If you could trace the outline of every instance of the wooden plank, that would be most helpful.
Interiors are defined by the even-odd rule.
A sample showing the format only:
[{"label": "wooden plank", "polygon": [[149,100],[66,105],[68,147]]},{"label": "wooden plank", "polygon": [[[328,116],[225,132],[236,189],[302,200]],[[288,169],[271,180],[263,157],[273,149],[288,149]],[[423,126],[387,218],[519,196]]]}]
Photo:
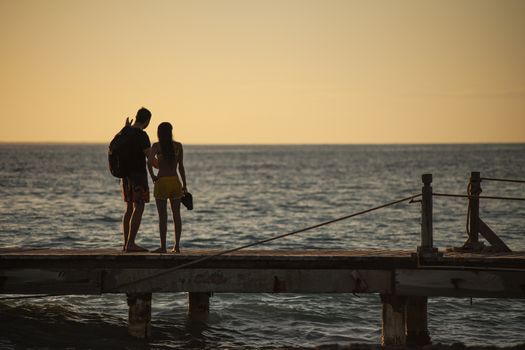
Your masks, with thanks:
[{"label": "wooden plank", "polygon": [[391,293],[392,279],[392,271],[384,270],[306,270],[262,269],[258,270],[246,269],[182,269],[158,278],[146,280],[129,286],[117,287],[120,285],[139,280],[155,274],[160,270],[133,269],[111,270],[104,276],[103,285],[103,292],[120,293],[125,291],[138,293],[151,292],[226,292],[249,293],[385,293]]},{"label": "wooden plank", "polygon": [[[130,259],[138,258],[149,259],[171,259],[197,257],[212,255],[220,252],[222,250],[186,250],[179,254],[160,254],[147,252],[139,253],[125,253],[120,250],[114,249],[43,249],[21,248],[2,248],[0,251],[0,260],[9,259],[26,259],[44,257],[51,259],[69,259],[74,257],[78,257],[100,259],[118,259],[126,257]],[[295,258],[316,258],[323,257],[328,258],[361,257],[378,257],[409,258],[415,250],[360,249],[338,250],[329,250],[322,249],[318,250],[243,250],[236,252],[223,255],[223,257],[271,258],[274,257],[282,258],[286,257]],[[482,257],[504,257],[517,258],[525,260],[525,252],[511,252],[503,254],[496,252],[470,253],[468,252],[455,252],[444,252],[445,257],[473,257],[477,258]]]},{"label": "wooden plank", "polygon": [[[249,250],[212,258],[193,266],[195,268],[286,268],[309,269],[349,269],[418,268],[417,260],[410,255],[411,251],[405,250],[397,250],[360,249],[356,250],[267,251],[261,250]],[[37,250],[0,253],[0,263],[3,268],[53,268],[57,269],[74,267],[79,268],[105,269],[122,268],[170,268],[196,260],[217,253],[217,250],[191,250],[178,254],[134,253],[124,253],[120,251],[108,249],[88,250],[64,249],[53,249],[45,250]],[[495,268],[525,268],[525,252],[483,253],[445,252],[443,257],[432,261],[432,265],[447,266],[459,266]]]},{"label": "wooden plank", "polygon": [[[165,274],[162,278],[139,283],[131,287],[113,289],[118,285],[136,280],[160,271],[167,271],[183,264],[214,254],[217,250],[203,250],[187,251],[182,254],[125,253],[112,249],[87,250],[63,249],[13,250],[0,252],[0,293],[18,293],[97,294],[104,292],[154,292],[158,291],[219,292],[282,292],[305,293],[390,293],[402,295],[515,297],[522,298],[525,291],[525,252],[513,252],[477,254],[451,252],[431,262],[433,266],[418,265],[416,259],[406,250],[365,249],[345,250],[296,250],[290,251],[248,250],[211,258],[207,261]],[[397,271],[395,288],[393,271]],[[504,286],[494,291],[493,286]]]},{"label": "wooden plank", "polygon": [[[218,249],[196,250],[185,250],[180,254],[163,254],[148,252],[137,252],[127,253],[123,252],[119,249],[65,249],[17,248],[2,248],[0,251],[0,256],[24,256],[28,257],[33,256],[53,256],[57,258],[71,256],[139,256],[156,257],[210,255],[219,253],[223,250]],[[237,256],[268,257],[277,256],[282,257],[286,256],[295,257],[317,257],[321,256],[330,257],[373,256],[410,257],[412,250],[395,250],[367,248],[357,248],[344,250],[340,249],[285,250],[264,250],[246,249],[226,254],[223,256]]]},{"label": "wooden plank", "polygon": [[66,269],[54,270],[34,268],[35,269],[4,269],[0,270],[0,293],[5,294],[101,294],[102,270],[80,269]]},{"label": "wooden plank", "polygon": [[479,221],[478,225],[480,234],[491,244],[491,246],[499,252],[511,252],[511,250],[496,234],[483,220],[479,219]]},{"label": "wooden plank", "polygon": [[525,274],[523,270],[509,271],[488,271],[478,270],[468,271],[456,269],[452,270],[441,269],[437,270],[431,269],[427,269],[409,270],[401,269],[395,271],[395,293],[399,295],[434,296],[465,297],[521,298],[525,298]]},{"label": "wooden plank", "polygon": [[153,279],[141,280],[168,269],[143,269],[135,268],[113,269],[47,269],[43,268],[25,269],[0,269],[0,294],[89,294],[112,293],[195,292],[278,293],[375,293],[403,295],[470,297],[525,298],[525,273],[523,269],[488,270],[478,269],[468,270],[444,267],[439,269],[435,268],[397,269],[272,269],[262,268],[254,269],[232,268],[190,268],[173,271]]},{"label": "wooden plank", "polygon": [[[358,269],[362,268],[375,269],[381,269],[386,266],[390,268],[409,268],[417,266],[417,261],[407,253],[403,257],[396,254],[389,256],[365,255],[356,256],[354,251],[342,251],[336,254],[331,254],[327,252],[305,251],[296,251],[292,253],[285,251],[272,252],[268,254],[264,251],[247,251],[243,254],[232,254],[210,258],[193,266],[195,268],[255,268],[310,269]],[[72,251],[59,253],[55,252],[41,253],[0,254],[0,262],[4,268],[24,268],[41,267],[58,269],[73,266],[80,268],[169,268],[188,263],[204,257],[210,256],[213,251],[191,251],[181,254],[155,254],[151,253],[129,254],[124,253],[102,254],[83,254]]]}]

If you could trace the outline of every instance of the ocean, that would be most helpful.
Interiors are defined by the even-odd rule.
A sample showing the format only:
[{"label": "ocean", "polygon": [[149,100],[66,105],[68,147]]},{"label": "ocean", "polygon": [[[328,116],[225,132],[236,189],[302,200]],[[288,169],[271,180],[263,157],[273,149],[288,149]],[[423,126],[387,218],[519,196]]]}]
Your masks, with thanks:
[{"label": "ocean", "polygon": [[[471,171],[480,171],[482,176],[525,180],[525,144],[461,145],[354,145],[252,146],[185,146],[185,164],[189,189],[194,197],[194,211],[182,210],[183,226],[181,250],[209,248],[228,249],[362,210],[421,192],[421,174],[432,172],[434,192],[465,194]],[[313,347],[326,344],[379,343],[381,330],[381,304],[378,295],[326,294],[215,294],[210,301],[210,320],[204,324],[187,319],[187,297],[185,293],[154,294],[152,316],[153,339],[147,342],[133,339],[127,335],[127,306],[125,295],[66,296],[18,300],[0,300],[0,348],[4,349],[74,349],[109,348],[149,349],[194,348],[198,349],[241,348]],[[83,248],[122,248],[121,217],[124,210],[119,181],[108,172],[107,145],[33,144],[0,144],[0,247]],[[525,342],[525,300],[429,298],[429,330],[434,343],[462,342],[467,345],[515,345]],[[315,230],[271,242],[258,249],[347,249],[361,247],[375,248],[414,249],[419,244],[420,204],[401,204]],[[481,217],[514,251],[525,251],[525,202],[481,200]],[[436,197],[434,201],[434,245],[440,248],[459,246],[466,240],[465,226],[467,203],[465,199]],[[151,250],[159,246],[156,207],[152,201],[146,206],[137,242]],[[483,181],[483,195],[525,197],[525,184]],[[168,245],[173,244],[173,233],[168,226]]]}]

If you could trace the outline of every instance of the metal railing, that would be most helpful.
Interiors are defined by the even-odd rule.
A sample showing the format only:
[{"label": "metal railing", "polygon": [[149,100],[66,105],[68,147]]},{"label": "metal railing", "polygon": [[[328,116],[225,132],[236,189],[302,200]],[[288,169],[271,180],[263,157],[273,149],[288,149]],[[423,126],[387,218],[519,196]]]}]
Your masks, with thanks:
[{"label": "metal railing", "polygon": [[468,202],[466,230],[468,236],[467,240],[463,246],[456,249],[464,251],[481,251],[484,245],[478,241],[480,233],[493,247],[493,251],[510,252],[510,249],[480,217],[479,210],[479,199],[521,201],[525,201],[525,198],[519,197],[489,196],[481,196],[482,191],[481,184],[482,180],[489,181],[495,181],[517,183],[525,183],[525,181],[517,180],[494,178],[484,178],[480,176],[480,172],[471,172],[471,176],[467,188],[467,194],[434,193],[432,187],[432,174],[426,174],[422,175],[423,188],[422,188],[421,211],[421,244],[417,249],[419,256],[425,258],[431,258],[439,255],[437,248],[433,247],[433,196],[442,197],[467,198]]}]

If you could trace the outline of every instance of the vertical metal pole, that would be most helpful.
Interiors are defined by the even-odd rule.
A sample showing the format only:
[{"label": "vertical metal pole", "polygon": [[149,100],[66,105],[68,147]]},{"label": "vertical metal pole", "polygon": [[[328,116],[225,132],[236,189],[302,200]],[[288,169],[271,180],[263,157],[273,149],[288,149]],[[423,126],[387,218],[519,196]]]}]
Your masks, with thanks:
[{"label": "vertical metal pole", "polygon": [[432,174],[423,174],[422,177],[423,186],[422,189],[422,205],[421,236],[421,245],[418,249],[418,251],[432,251],[433,245],[433,234],[432,201]]},{"label": "vertical metal pole", "polygon": [[469,195],[474,197],[469,198],[470,217],[469,230],[469,234],[468,243],[477,243],[479,240],[479,196],[481,193],[481,183],[480,172],[471,172],[470,183],[470,188]]}]

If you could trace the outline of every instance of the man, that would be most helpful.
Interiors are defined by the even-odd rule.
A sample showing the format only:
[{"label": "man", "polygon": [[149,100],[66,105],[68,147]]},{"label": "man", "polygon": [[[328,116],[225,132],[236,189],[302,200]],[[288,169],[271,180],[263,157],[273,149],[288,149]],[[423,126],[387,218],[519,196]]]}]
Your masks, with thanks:
[{"label": "man", "polygon": [[[126,211],[123,218],[123,225],[124,241],[123,250],[127,252],[136,252],[147,251],[147,249],[141,247],[134,242],[140,225],[145,203],[149,203],[149,191],[147,174],[146,169],[146,156],[148,155],[151,144],[148,136],[144,130],[149,124],[151,117],[151,112],[147,109],[143,107],[137,111],[134,123],[126,117],[126,126],[130,127],[130,138],[131,168],[128,176],[122,179],[122,187],[124,200],[126,203]],[[151,175],[153,169],[149,165],[148,169]]]}]

